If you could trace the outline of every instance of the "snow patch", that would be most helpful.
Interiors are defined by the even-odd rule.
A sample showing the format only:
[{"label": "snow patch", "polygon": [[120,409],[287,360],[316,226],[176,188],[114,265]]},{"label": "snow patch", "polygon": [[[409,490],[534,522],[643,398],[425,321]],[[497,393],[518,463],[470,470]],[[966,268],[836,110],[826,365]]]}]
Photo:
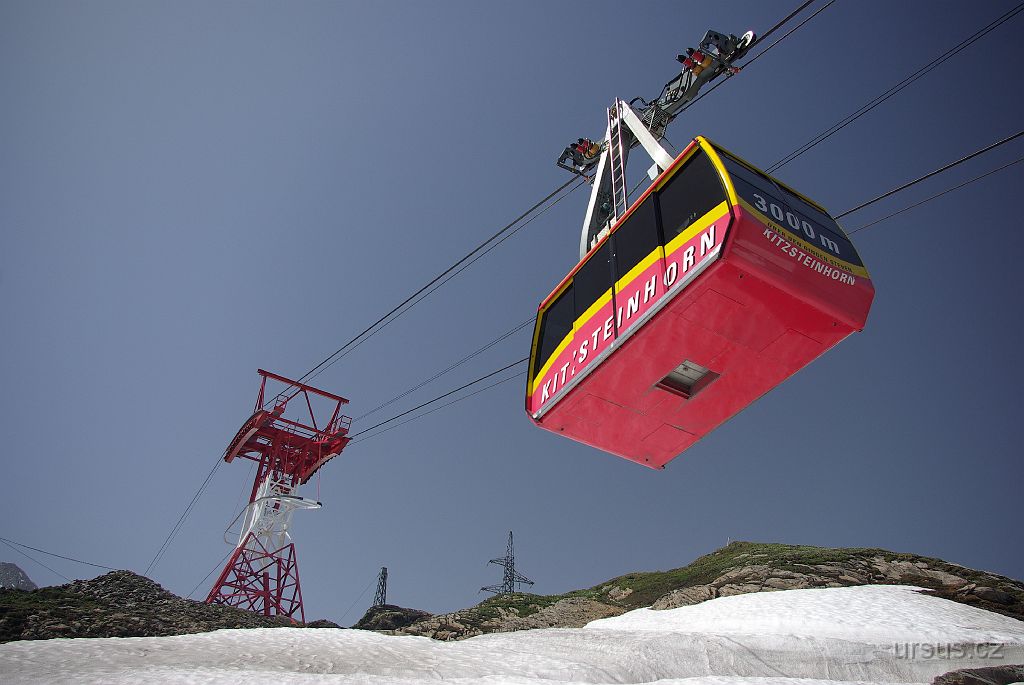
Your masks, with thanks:
[{"label": "snow patch", "polygon": [[[1024,622],[918,593],[910,587],[866,586],[849,588],[780,591],[720,598],[698,605],[665,611],[638,610],[618,617],[596,621],[581,629],[548,629],[488,635],[448,644],[420,637],[397,637],[356,630],[287,628],[219,631],[205,634],[148,638],[64,639],[0,644],[0,681],[7,683],[198,683],[366,684],[435,682],[539,685],[551,683],[644,683],[700,685],[730,685],[741,682],[768,685],[818,685],[822,683],[925,683],[948,670],[1024,662]],[[984,648],[953,659],[900,655],[896,643],[934,644],[942,642]]]}]

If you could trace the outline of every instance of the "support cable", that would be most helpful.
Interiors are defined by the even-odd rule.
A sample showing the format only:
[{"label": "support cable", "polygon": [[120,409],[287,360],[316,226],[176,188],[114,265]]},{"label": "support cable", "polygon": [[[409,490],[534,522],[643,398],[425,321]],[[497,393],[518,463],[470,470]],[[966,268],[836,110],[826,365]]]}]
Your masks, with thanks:
[{"label": "support cable", "polygon": [[869,206],[879,201],[909,188],[925,180],[994,149],[1024,135],[1024,129],[1014,134],[943,166],[916,179],[891,190],[835,216],[834,219],[839,219]]},{"label": "support cable", "polygon": [[[830,1],[807,17],[785,34],[745,63],[741,69],[745,69],[755,62],[760,56],[766,53],[791,35],[833,4],[835,0]],[[778,23],[752,44],[751,49],[763,41],[769,35],[786,23],[814,1],[810,1],[804,3],[784,19]],[[696,97],[679,110],[677,116],[691,107],[703,98],[713,92],[719,87],[729,81],[729,76],[725,79],[718,81],[707,90]]]},{"label": "support cable", "polygon": [[527,361],[530,357],[525,357],[456,388],[408,410],[403,412],[352,435],[351,438],[355,439],[357,437],[429,405],[483,381],[511,368]]},{"label": "support cable", "polygon": [[814,0],[806,0],[788,15],[778,22],[755,41],[754,45],[764,40],[773,33],[791,20],[810,5],[813,4]]},{"label": "support cable", "polygon": [[848,232],[847,234],[851,235],[889,219],[910,210],[925,204],[942,196],[971,184],[1024,161],[1024,156],[1017,159],[1004,165],[954,186],[889,214],[869,223]]},{"label": "support cable", "polygon": [[[798,24],[781,37],[775,41],[745,63],[744,69],[753,63],[795,32],[801,28],[811,20],[834,4],[835,0],[830,0],[828,2]],[[765,39],[775,30],[785,23],[810,3],[805,3],[801,8],[771,29],[763,36],[756,40],[754,45],[756,45]]]},{"label": "support cable", "polygon": [[89,566],[112,571],[119,570],[115,568],[99,564],[89,562],[63,555],[51,552],[2,537],[0,537],[0,541],[26,549],[41,553],[46,555]]},{"label": "support cable", "polygon": [[463,396],[456,398],[445,403],[432,408],[427,411],[390,426],[384,429],[353,442],[360,442],[377,437],[389,431],[416,420],[447,407],[467,399],[504,383],[524,377],[525,372],[518,372],[505,378],[485,386]]},{"label": "support cable", "polygon": [[[413,302],[382,325],[372,331],[346,350],[332,359],[309,377],[311,379],[315,378],[350,352],[355,349],[396,319],[453,278],[457,276],[474,263],[499,246],[533,221],[541,216],[567,197],[584,184],[585,180],[581,179],[578,184],[511,230],[507,230],[497,241],[483,249],[487,242],[493,241],[494,237],[479,246],[474,252],[479,252],[470,259],[463,258],[444,273],[444,279],[438,277],[407,300],[407,303],[422,292],[421,297]],[[526,213],[521,215],[520,219],[526,216],[542,204],[538,203]],[[559,190],[565,189],[565,183]],[[547,199],[553,196],[549,195]]]},{"label": "support cable", "polygon": [[877,96],[843,119],[818,134],[790,153],[778,160],[766,169],[767,173],[772,173],[791,162],[872,110],[951,58],[979,40],[992,31],[1024,11],[1024,3],[1021,3],[923,66],[887,90]]},{"label": "support cable", "polygon": [[208,486],[217,470],[223,461],[219,455],[214,465],[170,531],[144,572],[143,575],[148,577],[149,572],[154,568],[169,547],[174,538],[180,530],[186,519]]},{"label": "support cable", "polygon": [[208,579],[214,572],[223,567],[224,563],[230,555],[234,552],[236,548],[232,547],[228,551],[221,559],[206,575],[203,579],[199,581],[185,597],[186,599],[190,599],[195,592],[203,585],[205,584]]},{"label": "support cable", "polygon": [[502,342],[521,330],[534,321],[534,317],[530,317],[497,338],[491,341],[465,357],[402,393],[392,398],[354,419],[354,422],[366,417],[394,403],[474,358],[488,349]]},{"label": "support cable", "polygon": [[6,545],[19,554],[48,570],[52,573],[69,582],[72,582],[71,579],[58,572],[50,567],[19,549],[5,540],[0,540],[0,543]]},{"label": "support cable", "polygon": [[390,323],[389,318],[411,302],[418,296],[486,248],[489,244],[502,236],[523,220],[577,180],[574,176],[564,183],[481,243],[468,253],[448,267],[362,331],[325,358],[300,377],[297,381],[302,382],[316,374],[339,355],[349,348],[365,335],[380,325]]},{"label": "support cable", "polygon": [[377,581],[371,580],[370,582],[362,592],[352,603],[349,607],[341,616],[338,620],[342,622],[345,618],[368,591],[371,586]]}]

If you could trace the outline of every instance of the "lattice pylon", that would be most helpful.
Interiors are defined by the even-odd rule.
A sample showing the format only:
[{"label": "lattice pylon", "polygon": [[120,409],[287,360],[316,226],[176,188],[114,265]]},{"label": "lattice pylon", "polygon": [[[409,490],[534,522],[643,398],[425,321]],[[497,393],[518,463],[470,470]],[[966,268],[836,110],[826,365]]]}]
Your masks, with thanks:
[{"label": "lattice pylon", "polygon": [[[351,440],[348,435],[352,420],[340,412],[348,399],[260,369],[261,383],[253,413],[237,432],[225,451],[224,462],[242,459],[256,462],[257,469],[248,505],[227,528],[225,540],[236,522],[242,521],[236,547],[207,597],[206,602],[238,607],[252,612],[305,620],[295,550],[290,534],[292,513],[297,509],[314,509],[322,507],[319,501],[299,496],[298,488],[309,481],[327,461],[338,455]],[[301,398],[296,404],[298,409],[286,416],[291,400]],[[269,380],[281,389],[276,393],[267,387]]]},{"label": "lattice pylon", "polygon": [[236,548],[206,600],[207,603],[233,606],[267,616],[278,615],[305,622],[300,583],[294,544],[289,543],[278,549],[268,550],[253,533],[249,533],[243,544]]}]

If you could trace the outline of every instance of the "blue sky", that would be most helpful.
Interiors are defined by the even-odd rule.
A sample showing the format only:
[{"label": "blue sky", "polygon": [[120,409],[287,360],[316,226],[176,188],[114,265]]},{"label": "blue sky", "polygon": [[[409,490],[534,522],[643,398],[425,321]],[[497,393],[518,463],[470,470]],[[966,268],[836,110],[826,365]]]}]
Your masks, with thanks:
[{"label": "blue sky", "polygon": [[[101,564],[142,571],[254,402],[260,367],[298,376],[567,178],[553,161],[570,139],[601,135],[606,108],[614,97],[655,96],[677,68],[674,57],[710,29],[764,31],[797,3],[527,3],[69,3],[0,2],[0,379],[0,428],[4,437],[3,537]],[[1020,165],[853,236],[878,289],[867,327],[759,401],[658,473],[534,429],[522,411],[523,381],[511,382],[351,447],[321,473],[322,511],[297,513],[295,531],[307,616],[354,622],[369,603],[379,566],[390,567],[390,601],[434,612],[467,606],[501,576],[484,562],[503,553],[507,530],[515,529],[519,567],[546,594],[587,586],[626,572],[677,567],[734,539],[837,546],[873,546],[928,555],[1020,578],[1020,415],[1018,260],[1024,241],[1013,206],[1022,178]],[[673,123],[668,138],[678,147],[702,133],[764,167],[1014,6],[1014,2],[839,2]],[[836,213],[1020,129],[1018,17],[776,174]],[[350,415],[359,416],[530,317],[538,303],[574,264],[586,196],[577,192],[316,379],[324,388],[351,398]],[[224,464],[152,576],[174,592],[187,593],[227,551],[221,537],[253,478],[245,465]],[[1019,140],[841,222],[848,230],[1022,155]],[[399,411],[528,354],[528,329],[388,410]],[[40,585],[63,580],[3,547]],[[68,577],[88,577],[94,569],[39,557]]]}]

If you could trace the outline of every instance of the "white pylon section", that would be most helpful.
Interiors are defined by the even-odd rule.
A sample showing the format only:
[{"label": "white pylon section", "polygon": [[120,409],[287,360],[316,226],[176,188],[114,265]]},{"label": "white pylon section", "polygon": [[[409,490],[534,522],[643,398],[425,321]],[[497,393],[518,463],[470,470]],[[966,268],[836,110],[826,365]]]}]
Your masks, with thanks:
[{"label": "white pylon section", "polygon": [[228,536],[232,527],[241,517],[243,521],[235,547],[241,547],[251,533],[269,549],[278,549],[292,541],[289,531],[293,514],[296,509],[315,509],[323,507],[321,502],[296,495],[298,487],[290,488],[287,483],[267,478],[261,483],[254,499],[232,522],[225,534],[225,541],[231,544]]},{"label": "white pylon section", "polygon": [[647,152],[654,163],[647,173],[652,180],[671,165],[673,158],[644,124],[633,108],[626,102],[616,99],[608,113],[608,125],[605,135],[606,146],[601,154],[593,180],[591,194],[582,228],[580,246],[580,259],[609,232],[611,227],[628,206],[625,189],[615,188],[620,183],[625,183],[625,169],[630,149],[635,141]]}]

